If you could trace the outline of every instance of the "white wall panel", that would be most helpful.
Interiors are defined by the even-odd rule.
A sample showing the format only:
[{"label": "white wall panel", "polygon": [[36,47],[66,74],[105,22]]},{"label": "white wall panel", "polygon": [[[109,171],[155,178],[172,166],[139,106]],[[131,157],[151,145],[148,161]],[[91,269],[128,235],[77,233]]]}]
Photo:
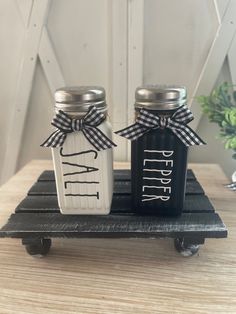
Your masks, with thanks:
[{"label": "white wall panel", "polygon": [[[110,90],[110,106],[112,110],[110,114],[112,125],[114,130],[118,130],[127,126],[128,120],[127,108],[128,88],[128,60],[127,56],[128,46],[127,36],[128,32],[128,23],[127,0],[111,0],[111,13],[110,17],[111,21],[111,53],[110,76],[111,81]],[[114,150],[114,157],[118,160],[127,160],[127,140],[115,134],[114,134],[113,138],[117,146]]]},{"label": "white wall panel", "polygon": [[[7,142],[7,135],[9,131],[9,123],[13,112],[12,105],[14,101],[15,89],[17,82],[19,65],[21,61],[20,57],[22,52],[22,42],[24,35],[24,27],[21,16],[19,15],[19,11],[14,0],[0,0],[0,43],[1,47],[0,52],[0,108],[1,112],[0,117],[0,165],[3,165],[4,157],[4,153],[6,150],[7,145],[12,145]],[[0,173],[2,168],[1,166]]]},{"label": "white wall panel", "polygon": [[18,165],[17,169],[23,166],[32,159],[51,159],[51,150],[39,146],[48,136],[52,130],[50,124],[53,114],[53,98],[50,91],[48,86],[41,66],[39,62],[37,62],[33,86],[28,108],[28,112],[25,123],[25,126],[23,134],[23,140],[21,143],[21,148],[19,156]]},{"label": "white wall panel", "polygon": [[217,29],[218,25],[218,21],[213,1],[209,0],[202,1],[196,0],[157,0],[145,0],[144,19],[144,83],[149,84],[178,84],[186,86],[190,98],[193,92]]},{"label": "white wall panel", "polygon": [[218,10],[219,14],[219,18],[222,18],[226,10],[228,5],[229,5],[230,1],[231,0],[215,0],[216,2],[216,3]]},{"label": "white wall panel", "polygon": [[110,41],[109,34],[108,5],[108,0],[100,0],[96,1],[92,0],[53,0],[48,18],[48,30],[58,58],[67,85],[103,85],[109,92],[109,69]]}]

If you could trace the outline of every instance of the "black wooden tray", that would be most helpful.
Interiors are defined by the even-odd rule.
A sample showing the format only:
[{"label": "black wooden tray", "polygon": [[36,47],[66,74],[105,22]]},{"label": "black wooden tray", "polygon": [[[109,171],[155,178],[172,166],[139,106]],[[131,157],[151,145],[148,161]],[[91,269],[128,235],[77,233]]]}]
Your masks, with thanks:
[{"label": "black wooden tray", "polygon": [[192,170],[188,170],[187,174],[186,197],[183,214],[179,217],[171,217],[141,216],[132,211],[131,202],[131,194],[130,170],[115,170],[115,179],[114,192],[111,213],[105,216],[91,215],[62,215],[59,210],[57,199],[54,172],[52,171],[44,171],[29,191],[27,196],[17,207],[14,214],[11,215],[8,221],[0,230],[0,237],[22,238],[22,242],[25,246],[28,253],[32,255],[39,256],[46,255],[49,251],[51,244],[51,238],[62,237],[104,237],[119,238],[123,237],[156,238],[162,238],[166,237],[175,239],[175,248],[186,257],[194,254],[199,250],[199,245],[204,243],[205,238],[220,238],[227,237],[227,229],[213,207],[201,186],[197,180]]}]

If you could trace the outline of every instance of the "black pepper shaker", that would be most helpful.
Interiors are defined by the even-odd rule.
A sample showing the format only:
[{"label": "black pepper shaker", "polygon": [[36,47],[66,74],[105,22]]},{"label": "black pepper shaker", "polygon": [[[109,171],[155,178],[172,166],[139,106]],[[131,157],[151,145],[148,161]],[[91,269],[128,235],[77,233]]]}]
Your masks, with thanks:
[{"label": "black pepper shaker", "polygon": [[193,115],[186,106],[186,91],[185,87],[179,86],[149,86],[136,88],[136,95],[135,107],[136,115],[136,123],[116,133],[120,135],[132,140],[131,151],[131,168],[132,202],[135,211],[144,214],[151,214],[169,216],[175,216],[180,215],[183,209],[185,192],[188,146],[205,144],[194,131],[190,129],[187,125],[193,119]]}]

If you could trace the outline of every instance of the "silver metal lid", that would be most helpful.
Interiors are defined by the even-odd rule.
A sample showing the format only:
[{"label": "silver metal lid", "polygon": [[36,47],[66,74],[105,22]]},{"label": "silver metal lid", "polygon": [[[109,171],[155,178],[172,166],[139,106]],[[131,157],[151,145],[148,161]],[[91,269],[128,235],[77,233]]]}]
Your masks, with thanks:
[{"label": "silver metal lid", "polygon": [[142,86],[137,88],[135,94],[135,108],[138,109],[144,108],[148,110],[174,110],[178,108],[186,103],[187,94],[186,92],[186,88],[182,86],[156,85],[150,85],[146,86]]},{"label": "silver metal lid", "polygon": [[79,87],[74,86],[70,87],[64,87],[57,89],[54,95],[55,99],[55,108],[58,110],[62,110],[66,112],[87,112],[91,105],[96,106],[98,110],[105,111],[106,109],[105,91],[103,87],[93,86],[81,86]]}]

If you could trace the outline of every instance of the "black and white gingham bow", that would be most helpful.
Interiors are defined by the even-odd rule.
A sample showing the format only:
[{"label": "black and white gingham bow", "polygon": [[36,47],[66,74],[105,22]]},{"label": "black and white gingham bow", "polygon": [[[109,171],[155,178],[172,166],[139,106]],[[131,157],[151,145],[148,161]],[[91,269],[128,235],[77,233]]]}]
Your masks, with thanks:
[{"label": "black and white gingham bow", "polygon": [[201,145],[205,144],[201,139],[187,124],[194,119],[192,112],[185,106],[183,106],[176,110],[173,115],[169,117],[154,115],[149,110],[141,109],[139,114],[136,120],[136,123],[114,133],[133,141],[142,136],[146,133],[153,129],[162,128],[167,128],[171,129],[174,134],[187,146],[197,145]]},{"label": "black and white gingham bow", "polygon": [[61,110],[56,114],[51,123],[51,124],[57,128],[41,146],[48,147],[61,147],[66,139],[67,134],[77,131],[82,131],[84,135],[87,139],[98,151],[108,149],[116,146],[97,126],[101,124],[106,118],[104,114],[98,111],[95,106],[91,106],[87,113],[83,118],[79,119],[74,119],[70,117],[64,112]]}]

